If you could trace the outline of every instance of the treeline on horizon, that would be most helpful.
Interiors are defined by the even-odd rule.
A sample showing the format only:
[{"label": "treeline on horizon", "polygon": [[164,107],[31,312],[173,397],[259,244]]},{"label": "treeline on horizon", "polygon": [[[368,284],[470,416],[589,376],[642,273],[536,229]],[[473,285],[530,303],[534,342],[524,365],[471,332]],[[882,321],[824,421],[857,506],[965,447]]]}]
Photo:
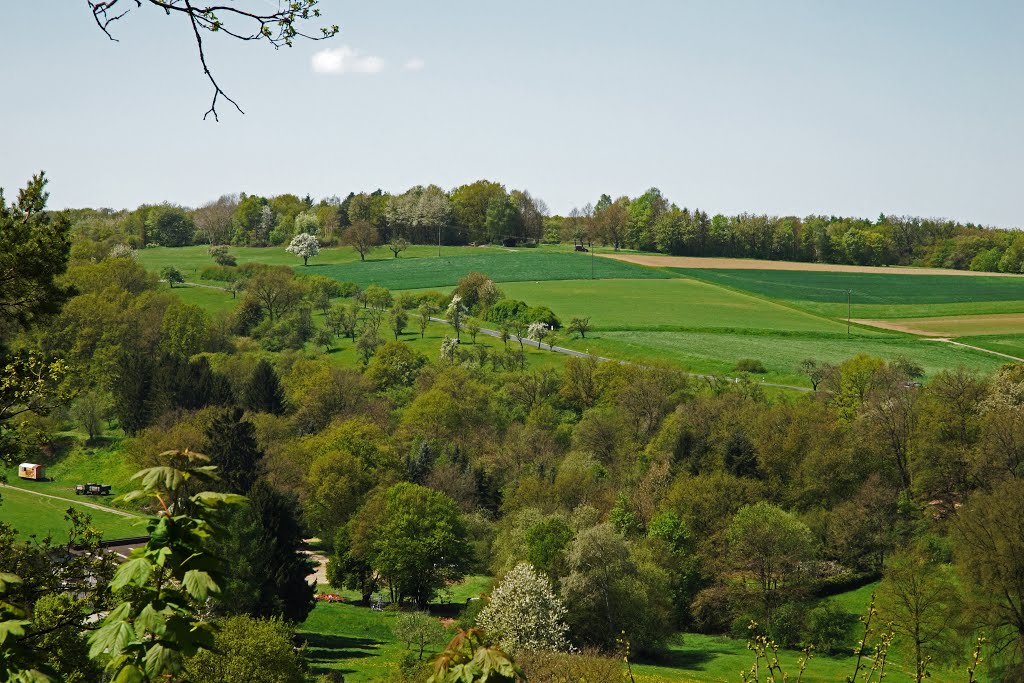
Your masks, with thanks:
[{"label": "treeline on horizon", "polygon": [[523,190],[509,190],[497,182],[481,180],[447,191],[435,185],[417,186],[395,195],[378,190],[319,200],[288,194],[266,197],[246,194],[226,195],[195,210],[170,204],[143,205],[133,210],[89,209],[71,210],[76,232],[101,244],[115,242],[138,248],[151,245],[229,244],[241,246],[279,246],[301,232],[315,233],[323,245],[342,243],[353,225],[378,244],[395,243],[466,245],[493,243],[526,244],[567,242],[688,256],[752,258],[861,265],[909,265],[991,272],[1021,273],[1024,268],[1024,232],[944,219],[881,215],[875,220],[853,217],[814,215],[803,217],[744,213],[730,216],[677,206],[654,187],[637,197],[602,195],[595,203],[574,209],[564,216],[551,215],[544,201]]}]

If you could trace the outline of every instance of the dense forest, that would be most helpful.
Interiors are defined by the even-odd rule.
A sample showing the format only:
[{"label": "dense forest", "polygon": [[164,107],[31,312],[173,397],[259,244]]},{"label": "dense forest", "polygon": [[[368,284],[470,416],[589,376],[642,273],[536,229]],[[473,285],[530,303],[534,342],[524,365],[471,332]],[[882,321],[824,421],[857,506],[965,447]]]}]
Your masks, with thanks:
[{"label": "dense forest", "polygon": [[[4,357],[0,429],[6,462],[37,456],[55,434],[77,425],[93,435],[116,426],[128,436],[122,457],[150,473],[141,481],[154,517],[149,548],[115,574],[109,559],[87,554],[65,563],[51,541],[20,542],[7,524],[0,525],[5,619],[22,613],[22,638],[0,642],[10,667],[35,653],[61,680],[104,681],[101,666],[121,670],[154,655],[149,631],[219,619],[222,653],[248,632],[269,652],[286,642],[273,666],[302,672],[286,641],[315,604],[300,539],[316,535],[326,544],[329,582],[415,609],[466,573],[494,574],[500,582],[490,602],[468,606],[459,623],[490,627],[528,674],[537,650],[580,648],[612,653],[628,637],[633,653],[653,657],[678,630],[766,638],[786,648],[814,644],[820,652],[849,651],[862,636],[850,615],[819,599],[883,578],[876,608],[922,676],[929,665],[966,662],[978,634],[987,636],[986,658],[997,680],[1020,680],[1024,665],[1024,479],[1024,369],[1013,364],[991,377],[945,370],[922,387],[914,364],[859,356],[835,366],[806,361],[817,391],[768,397],[756,384],[693,378],[674,365],[605,363],[570,357],[560,367],[531,368],[514,340],[490,354],[447,342],[429,357],[398,341],[438,314],[461,326],[480,319],[515,325],[554,313],[511,301],[483,274],[468,276],[452,294],[367,290],[273,266],[252,267],[236,308],[216,316],[183,301],[134,260],[132,247],[154,242],[275,242],[315,221],[321,234],[344,236],[343,212],[384,232],[398,225],[392,206],[432,202],[453,208],[443,224],[451,240],[496,237],[493,207],[463,219],[465,187],[448,196],[434,187],[395,198],[358,194],[339,204],[244,197],[190,212],[162,205],[122,214],[45,211],[44,179],[36,178],[13,204],[0,206],[0,328]],[[166,667],[197,681],[225,680],[204,641],[164,652]],[[162,562],[199,552],[232,560],[209,571],[214,589]],[[358,347],[362,367],[339,367],[323,352],[338,343]],[[516,217],[532,200],[489,184]],[[78,519],[72,541],[79,549],[97,541],[86,520]],[[108,615],[99,641],[86,628],[96,614]],[[968,229],[958,225],[940,239],[964,245]],[[167,598],[163,569],[183,587]],[[220,268],[233,269],[223,250],[211,251]],[[666,208],[650,225],[656,230],[676,210]],[[923,231],[908,231],[912,255]],[[996,239],[1003,233],[976,231],[978,239]],[[534,231],[548,226],[538,209]],[[593,226],[610,207],[593,211]],[[429,674],[413,667],[409,681]]]},{"label": "dense forest", "polygon": [[679,208],[654,187],[636,198],[602,195],[596,203],[575,209],[565,216],[551,216],[545,203],[526,191],[508,191],[499,183],[482,180],[446,191],[436,186],[416,186],[397,196],[378,191],[319,200],[288,194],[267,198],[254,195],[228,195],[194,210],[165,204],[140,207],[132,211],[84,210],[74,212],[75,231],[98,242],[113,240],[137,248],[152,244],[175,246],[210,243],[254,246],[281,245],[300,233],[316,234],[322,244],[348,243],[401,244],[452,244],[572,242],[679,255],[751,258],[865,265],[912,265],[980,271],[1019,273],[1024,265],[1024,237],[1019,232],[937,219],[881,215],[876,220],[831,216],[712,215],[698,209]]}]

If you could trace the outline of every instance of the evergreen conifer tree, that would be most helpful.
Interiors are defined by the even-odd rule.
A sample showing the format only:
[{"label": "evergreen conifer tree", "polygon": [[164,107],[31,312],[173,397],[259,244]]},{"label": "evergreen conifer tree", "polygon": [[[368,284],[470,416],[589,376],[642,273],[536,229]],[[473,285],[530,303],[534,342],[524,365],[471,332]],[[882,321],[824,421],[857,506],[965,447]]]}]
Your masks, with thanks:
[{"label": "evergreen conifer tree", "polygon": [[264,412],[279,415],[284,412],[284,395],[277,375],[270,363],[265,359],[259,361],[244,388],[243,397],[245,408],[255,412]]}]

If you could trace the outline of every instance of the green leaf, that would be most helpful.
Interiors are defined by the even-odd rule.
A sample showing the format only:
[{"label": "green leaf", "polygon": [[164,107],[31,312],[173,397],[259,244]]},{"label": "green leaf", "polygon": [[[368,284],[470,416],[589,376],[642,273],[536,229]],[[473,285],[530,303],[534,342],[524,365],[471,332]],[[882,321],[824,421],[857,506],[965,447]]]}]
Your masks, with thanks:
[{"label": "green leaf", "polygon": [[167,617],[155,609],[152,604],[147,604],[141,611],[133,624],[137,633],[148,632],[158,635],[162,635],[166,627]]},{"label": "green leaf", "polygon": [[141,470],[131,477],[134,480],[139,478],[145,491],[176,491],[184,482],[187,474],[175,468],[166,466],[158,466]]},{"label": "green leaf", "polygon": [[210,509],[216,509],[225,505],[234,505],[243,503],[248,499],[244,496],[235,494],[207,491],[203,491],[193,496],[191,499],[194,503]]},{"label": "green leaf", "polygon": [[115,591],[119,590],[127,585],[144,586],[151,576],[152,571],[152,567],[149,560],[143,557],[136,557],[125,562],[119,567],[111,584],[111,589]]},{"label": "green leaf", "polygon": [[112,681],[112,683],[146,683],[146,677],[142,669],[134,664],[127,664],[119,670],[117,674]]},{"label": "green leaf", "polygon": [[12,679],[13,683],[54,683],[54,679],[39,670],[32,669],[18,672],[14,679]]},{"label": "green leaf", "polygon": [[144,659],[145,671],[150,678],[156,678],[176,673],[180,668],[180,659],[175,651],[165,646],[159,642],[153,642],[149,646]]},{"label": "green leaf", "polygon": [[131,624],[127,621],[131,611],[131,602],[123,602],[110,612],[104,620],[102,626],[91,634],[90,638],[91,644],[89,657],[94,658],[105,652],[115,658],[127,644],[135,640],[136,636]]},{"label": "green leaf", "polygon": [[22,579],[18,576],[12,573],[0,572],[0,593],[5,593],[11,585],[17,585],[22,583]]},{"label": "green leaf", "polygon": [[194,569],[186,572],[183,578],[183,584],[190,595],[197,600],[205,600],[210,593],[219,593],[220,588],[208,572]]},{"label": "green leaf", "polygon": [[0,623],[0,645],[6,644],[9,638],[22,638],[25,634],[25,627],[30,625],[32,621],[26,620],[5,620]]}]

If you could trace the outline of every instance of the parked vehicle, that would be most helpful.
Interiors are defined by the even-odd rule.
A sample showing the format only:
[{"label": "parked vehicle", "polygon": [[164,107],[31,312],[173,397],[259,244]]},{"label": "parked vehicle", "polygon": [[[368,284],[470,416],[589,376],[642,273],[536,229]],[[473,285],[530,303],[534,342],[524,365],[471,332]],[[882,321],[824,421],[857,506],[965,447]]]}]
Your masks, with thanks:
[{"label": "parked vehicle", "polygon": [[88,483],[76,485],[75,489],[76,495],[98,495],[105,496],[110,494],[111,489],[111,485],[104,485],[96,483]]}]

